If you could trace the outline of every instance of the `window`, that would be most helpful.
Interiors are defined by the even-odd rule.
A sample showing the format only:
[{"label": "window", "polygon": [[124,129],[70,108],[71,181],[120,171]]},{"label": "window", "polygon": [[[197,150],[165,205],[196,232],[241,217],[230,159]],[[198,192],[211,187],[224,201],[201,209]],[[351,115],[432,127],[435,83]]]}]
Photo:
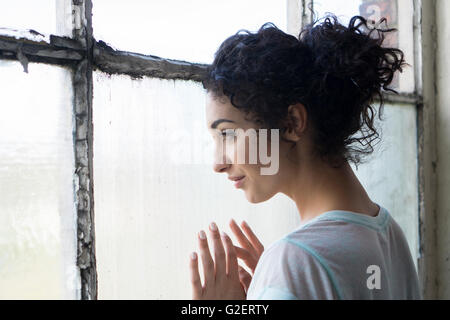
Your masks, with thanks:
[{"label": "window", "polygon": [[295,205],[288,199],[279,197],[268,203],[256,207],[249,204],[241,194],[230,188],[230,183],[221,176],[212,173],[212,159],[211,138],[205,128],[204,93],[201,85],[192,81],[149,79],[133,80],[125,76],[116,75],[109,77],[101,73],[94,73],[94,123],[95,127],[94,140],[94,176],[96,225],[97,262],[99,298],[109,298],[190,299],[191,293],[187,260],[190,252],[196,248],[196,234],[200,228],[206,228],[210,221],[214,220],[221,226],[228,225],[229,212],[235,212],[234,219],[245,219],[261,233],[266,244],[273,241],[282,233],[289,231],[291,226],[296,224]]},{"label": "window", "polygon": [[57,1],[51,0],[29,1],[31,0],[18,0],[12,5],[3,3],[1,4],[2,8],[0,12],[0,19],[2,22],[1,28],[24,29],[28,29],[30,28],[41,33],[52,34],[57,34],[56,11]]},{"label": "window", "polygon": [[181,1],[177,0],[155,1],[134,1],[126,6],[121,0],[95,0],[93,8],[93,16],[94,36],[107,42],[120,49],[154,55],[167,58],[204,63],[211,63],[218,46],[224,39],[241,29],[248,29],[255,32],[264,22],[271,21],[284,31],[287,27],[286,12],[286,1],[268,0],[249,0],[245,1],[235,0],[219,1],[201,0]]},{"label": "window", "polygon": [[398,35],[390,40],[404,50],[410,66],[397,80],[398,96],[386,94],[385,119],[382,125],[383,140],[369,162],[358,167],[357,174],[373,199],[388,208],[404,229],[415,260],[419,259],[421,202],[421,157],[417,141],[421,128],[419,109],[422,103],[416,28],[420,26],[414,12],[418,1],[396,0],[322,0],[206,1],[158,0],[154,1],[58,0],[22,1],[0,3],[0,89],[2,94],[0,134],[0,298],[31,298],[94,299],[99,298],[190,299],[187,255],[196,247],[195,233],[213,220],[222,226],[227,225],[230,210],[236,220],[245,219],[258,231],[263,242],[268,244],[290,231],[298,222],[297,211],[292,201],[281,195],[257,206],[251,205],[220,176],[211,171],[211,141],[206,130],[204,116],[204,92],[199,82],[200,76],[222,40],[241,29],[255,31],[265,22],[271,21],[283,30],[298,34],[296,28],[312,19],[307,6],[311,3],[320,16],[327,11],[335,12],[343,21],[358,13],[367,17],[389,16],[389,22],[399,29]]},{"label": "window", "polygon": [[0,85],[2,96],[0,126],[0,273],[0,299],[30,298],[41,299],[76,298],[79,290],[79,277],[76,266],[76,216],[74,198],[73,174],[74,170],[71,76],[70,71],[64,68],[38,64],[30,64],[28,74],[23,74],[22,67],[18,62],[0,60]]}]

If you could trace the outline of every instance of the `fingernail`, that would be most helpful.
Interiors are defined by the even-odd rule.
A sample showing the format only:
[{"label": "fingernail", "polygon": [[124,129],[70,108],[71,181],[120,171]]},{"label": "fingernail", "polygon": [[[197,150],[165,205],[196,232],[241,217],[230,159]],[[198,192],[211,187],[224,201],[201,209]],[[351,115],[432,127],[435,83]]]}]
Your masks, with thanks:
[{"label": "fingernail", "polygon": [[213,231],[217,231],[217,226],[213,221],[210,225],[211,230]]},{"label": "fingernail", "polygon": [[244,226],[248,226],[247,222],[244,220],[243,220],[241,224]]},{"label": "fingernail", "polygon": [[221,231],[221,236],[224,238],[228,238],[228,235],[223,231]]},{"label": "fingernail", "polygon": [[191,259],[194,260],[197,258],[197,254],[194,252],[192,252],[191,255]]},{"label": "fingernail", "polygon": [[203,240],[206,239],[206,235],[204,231],[202,229],[199,233],[200,240],[201,239]]}]

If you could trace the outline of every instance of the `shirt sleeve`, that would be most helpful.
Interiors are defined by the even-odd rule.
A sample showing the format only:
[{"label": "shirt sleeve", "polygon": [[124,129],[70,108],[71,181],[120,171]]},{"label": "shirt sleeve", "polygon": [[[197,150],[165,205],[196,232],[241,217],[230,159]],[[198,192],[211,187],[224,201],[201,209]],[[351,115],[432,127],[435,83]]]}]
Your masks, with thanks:
[{"label": "shirt sleeve", "polygon": [[300,243],[291,242],[286,239],[281,239],[270,246],[262,255],[255,270],[247,295],[247,300],[255,300],[259,299],[268,300],[287,300],[338,299],[336,284],[333,280],[329,270],[325,261],[315,254],[314,250]]}]

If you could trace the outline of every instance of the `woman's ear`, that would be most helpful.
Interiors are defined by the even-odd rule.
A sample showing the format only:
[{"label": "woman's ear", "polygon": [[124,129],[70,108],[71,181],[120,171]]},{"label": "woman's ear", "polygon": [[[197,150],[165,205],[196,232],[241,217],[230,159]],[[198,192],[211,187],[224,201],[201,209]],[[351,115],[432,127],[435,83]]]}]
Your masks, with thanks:
[{"label": "woman's ear", "polygon": [[285,138],[291,141],[298,141],[303,135],[306,129],[307,121],[307,113],[306,109],[303,104],[297,103],[289,106],[288,110],[287,123],[287,128],[284,134]]}]

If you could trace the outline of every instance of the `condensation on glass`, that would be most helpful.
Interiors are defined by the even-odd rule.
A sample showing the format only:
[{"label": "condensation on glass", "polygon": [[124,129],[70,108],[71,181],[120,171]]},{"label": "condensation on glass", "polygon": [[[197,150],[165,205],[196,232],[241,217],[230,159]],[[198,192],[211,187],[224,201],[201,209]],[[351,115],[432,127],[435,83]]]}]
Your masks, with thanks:
[{"label": "condensation on glass", "polygon": [[135,0],[126,2],[119,0],[95,0],[93,4],[93,20],[94,32],[96,39],[102,40],[119,49],[170,58],[194,62],[211,63],[215,52],[224,40],[235,33],[240,29],[248,29],[255,32],[264,22],[273,22],[276,26],[285,31],[287,27],[287,13],[286,0],[232,0],[222,1],[200,0],[159,0],[145,1]]},{"label": "condensation on glass", "polygon": [[71,76],[70,71],[63,68],[39,64],[30,64],[28,74],[24,73],[19,62],[0,61],[0,89],[1,93],[0,116],[0,299],[75,299],[79,297],[79,278],[76,266],[76,219],[73,177],[74,169]]},{"label": "condensation on glass", "polygon": [[99,299],[121,298],[132,299],[191,299],[188,266],[190,253],[197,249],[196,234],[201,228],[206,231],[210,222],[214,221],[234,239],[228,227],[229,219],[233,217],[239,223],[243,218],[252,226],[264,243],[268,244],[292,230],[299,222],[294,203],[286,197],[279,195],[267,202],[256,205],[248,203],[242,190],[236,190],[225,174],[214,173],[212,165],[213,140],[206,128],[205,109],[205,94],[200,84],[194,82],[151,79],[133,80],[125,76],[109,76],[99,73],[94,74],[94,174],[96,245]]},{"label": "condensation on glass", "polygon": [[[228,222],[230,218],[248,221],[266,246],[299,226],[299,217],[294,202],[280,193],[269,201],[255,205],[248,203],[242,190],[236,190],[224,174],[215,173],[212,169],[213,141],[206,128],[205,111],[205,94],[200,84],[192,82],[153,79],[133,80],[125,76],[111,76],[96,72],[94,79],[94,127],[94,168],[96,227],[96,247],[100,298],[190,299],[188,264],[188,254],[197,248],[196,233],[201,229],[207,229],[209,222],[215,221],[229,233]],[[415,109],[411,106],[386,105],[382,127],[383,138],[370,161],[359,166],[357,173],[372,199],[389,210],[402,227],[415,258],[417,243],[417,171],[415,133]]]},{"label": "condensation on glass", "polygon": [[[413,1],[407,0],[314,0],[314,9],[317,18],[321,18],[328,12],[336,14],[343,25],[347,25],[351,17],[358,15],[377,22],[383,17],[387,19],[387,27],[399,29],[398,31],[386,36],[385,46],[390,46],[401,49],[405,54],[405,60],[411,66],[406,66],[401,74],[400,72],[394,79],[391,87],[400,92],[409,93],[413,93],[415,89],[414,76],[414,47],[413,18],[414,12]],[[386,23],[379,26],[386,28]]]}]

